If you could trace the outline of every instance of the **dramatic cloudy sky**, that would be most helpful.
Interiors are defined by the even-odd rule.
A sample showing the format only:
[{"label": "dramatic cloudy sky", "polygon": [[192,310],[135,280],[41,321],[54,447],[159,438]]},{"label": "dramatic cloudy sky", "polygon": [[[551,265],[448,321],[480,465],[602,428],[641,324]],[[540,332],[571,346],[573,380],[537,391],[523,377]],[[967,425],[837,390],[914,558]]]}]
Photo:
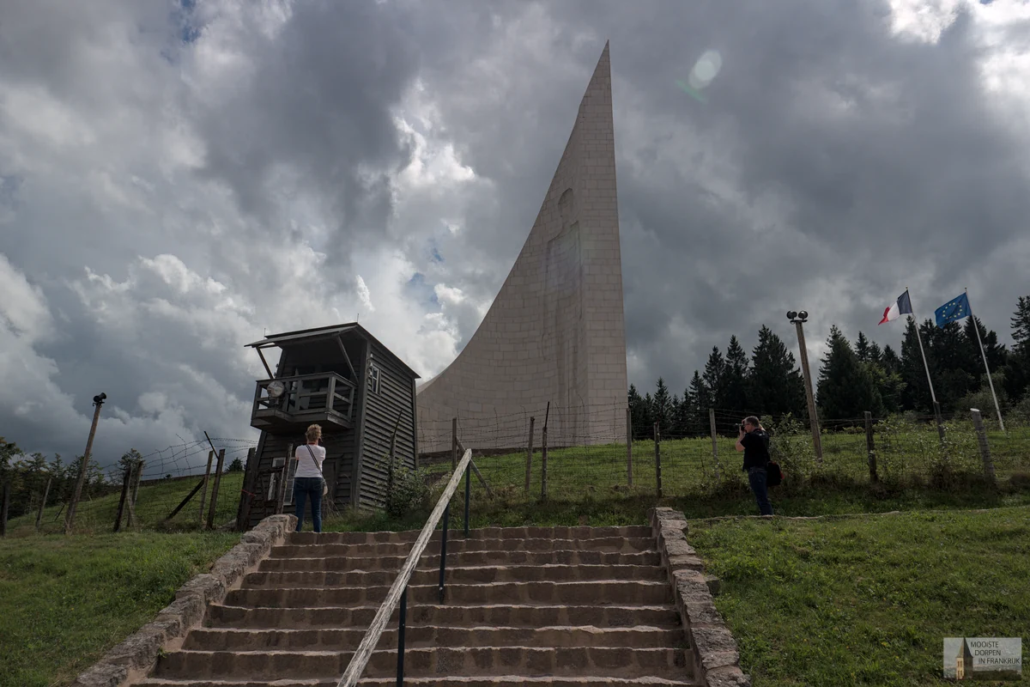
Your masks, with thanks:
[{"label": "dramatic cloudy sky", "polygon": [[[606,39],[610,38],[630,380],[648,388],[660,374],[678,391],[714,345],[724,346],[735,332],[750,350],[762,322],[791,337],[784,311],[807,308],[814,356],[833,323],[897,346],[901,326],[875,327],[883,308],[908,285],[923,315],[968,286],[977,312],[1009,342],[1008,319],[1018,295],[1029,294],[1030,9],[1024,3],[951,0],[610,1],[356,0],[346,2],[269,0],[93,1],[88,12],[68,0],[10,0],[0,5],[0,434],[33,451],[81,453],[96,392],[108,393],[95,450],[104,463],[133,445],[146,453],[201,435],[247,438],[253,379],[263,375],[257,356],[242,346],[272,332],[359,320],[426,378],[445,367],[471,336],[523,244],[568,136],[581,95]],[[719,51],[723,68],[698,100],[676,87],[706,50]]]}]

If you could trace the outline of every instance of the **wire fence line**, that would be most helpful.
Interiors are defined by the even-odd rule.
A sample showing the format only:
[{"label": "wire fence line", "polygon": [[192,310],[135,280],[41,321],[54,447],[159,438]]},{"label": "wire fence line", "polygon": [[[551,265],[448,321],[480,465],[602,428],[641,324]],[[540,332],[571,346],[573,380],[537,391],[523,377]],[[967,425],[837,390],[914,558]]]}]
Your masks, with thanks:
[{"label": "wire fence line", "polygon": [[[556,419],[573,412],[552,406],[546,418],[523,412],[496,416],[495,422],[455,420],[418,428],[438,435],[455,429],[461,445],[474,451],[476,465],[492,495],[515,503],[545,500],[578,501],[621,495],[659,496],[716,495],[720,489],[744,485],[741,457],[735,449],[738,425],[750,413],[714,408],[687,431],[672,425],[633,423],[625,407],[618,422],[610,407],[577,408],[575,412],[597,413],[580,421],[579,446],[544,445],[544,431]],[[1004,432],[991,413],[983,413],[979,434],[972,414],[954,413],[944,417],[942,438],[932,415],[909,414],[884,418],[820,419],[822,460],[817,457],[808,420],[791,417],[760,417],[771,436],[771,453],[787,475],[787,488],[800,489],[817,480],[840,479],[897,486],[938,485],[961,488],[967,483],[1030,486],[1030,418],[1013,409],[1006,413]],[[243,488],[243,467],[256,442],[243,438],[211,438],[211,442],[224,453],[218,500],[211,513],[217,459],[212,460],[211,477],[203,484],[212,447],[206,439],[175,445],[100,469],[91,463],[75,518],[76,531],[112,531],[119,522],[120,529],[169,528],[224,527],[235,521]],[[0,474],[0,497],[5,495],[8,535],[63,532],[65,515],[81,462],[55,466],[37,460]],[[451,453],[421,454],[421,476],[434,482],[449,472]],[[476,481],[477,498],[486,489]],[[479,446],[507,447],[483,451]]]},{"label": "wire fence line", "polygon": [[[512,501],[597,499],[606,494],[633,494],[662,496],[711,495],[734,484],[745,485],[741,457],[735,447],[739,424],[746,416],[759,414],[713,408],[703,423],[705,431],[699,433],[700,417],[689,432],[670,423],[665,427],[635,423],[627,429],[634,438],[628,445],[626,420],[598,430],[600,422],[581,422],[594,430],[581,436],[582,446],[548,446],[545,457],[543,447],[543,419],[522,412],[500,417],[491,428],[479,417],[468,427],[459,416],[456,421],[457,434],[463,446],[474,449],[475,463],[494,492]],[[876,482],[899,487],[925,485],[961,488],[963,484],[990,482],[1023,485],[1030,483],[1030,419],[1012,411],[1006,419],[1006,432],[985,412],[982,417],[983,437],[993,475],[990,480],[979,437],[971,414],[954,413],[944,417],[942,440],[933,416],[913,414],[876,418],[860,418],[835,418],[819,420],[822,460],[816,456],[811,428],[806,418],[760,416],[763,425],[771,433],[770,452],[786,474],[789,489],[802,489],[816,481],[847,479],[852,482]],[[421,457],[423,466],[439,475],[452,458],[438,453]],[[419,428],[438,435],[452,425],[440,422],[436,427]],[[511,447],[497,450],[477,450],[477,445]],[[601,408],[604,417],[611,417],[610,408]]]},{"label": "wire fence line", "polygon": [[[81,494],[74,513],[74,532],[95,532],[148,529],[180,529],[234,525],[243,485],[243,470],[249,454],[257,444],[252,439],[212,438],[211,442],[220,449],[221,461],[206,438],[199,441],[185,442],[145,454],[130,452],[117,462],[102,468],[92,459],[86,469]],[[67,513],[82,466],[82,459],[65,464],[58,458],[48,462],[39,454],[21,457],[0,474],[0,510],[0,534],[17,536],[31,534],[64,532]],[[219,461],[223,470],[218,474]]]}]

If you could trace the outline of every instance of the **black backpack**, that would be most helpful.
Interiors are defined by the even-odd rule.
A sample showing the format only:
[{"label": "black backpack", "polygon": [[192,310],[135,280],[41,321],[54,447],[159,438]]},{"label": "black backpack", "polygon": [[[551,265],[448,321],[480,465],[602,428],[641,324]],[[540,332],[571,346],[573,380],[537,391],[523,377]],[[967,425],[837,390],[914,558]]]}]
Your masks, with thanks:
[{"label": "black backpack", "polygon": [[[770,487],[780,485],[783,479],[783,474],[778,463],[772,461],[770,456],[770,459],[766,466],[767,478],[766,486]],[[770,437],[768,433],[764,433],[763,437],[766,448],[767,454],[770,454],[769,450],[770,446]]]}]

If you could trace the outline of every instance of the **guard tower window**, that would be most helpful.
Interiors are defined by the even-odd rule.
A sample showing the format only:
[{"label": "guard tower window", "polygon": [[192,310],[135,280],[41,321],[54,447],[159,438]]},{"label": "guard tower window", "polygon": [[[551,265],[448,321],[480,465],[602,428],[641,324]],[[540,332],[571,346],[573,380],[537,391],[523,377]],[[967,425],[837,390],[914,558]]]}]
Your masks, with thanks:
[{"label": "guard tower window", "polygon": [[375,394],[379,394],[380,390],[380,369],[373,364],[369,366],[369,391]]}]

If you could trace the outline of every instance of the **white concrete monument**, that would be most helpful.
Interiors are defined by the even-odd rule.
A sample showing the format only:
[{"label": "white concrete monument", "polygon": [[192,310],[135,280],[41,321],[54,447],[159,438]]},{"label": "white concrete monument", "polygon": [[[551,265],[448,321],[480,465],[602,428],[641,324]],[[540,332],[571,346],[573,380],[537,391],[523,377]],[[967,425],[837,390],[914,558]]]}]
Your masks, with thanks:
[{"label": "white concrete monument", "polygon": [[581,102],[572,132],[535,222],[523,248],[481,325],[451,365],[417,391],[419,451],[428,453],[451,449],[451,418],[458,418],[460,440],[469,448],[517,448],[527,443],[529,416],[536,416],[535,444],[538,448],[546,407],[549,401],[548,446],[568,446],[626,441],[627,370],[614,145],[609,49],[607,43]]}]

